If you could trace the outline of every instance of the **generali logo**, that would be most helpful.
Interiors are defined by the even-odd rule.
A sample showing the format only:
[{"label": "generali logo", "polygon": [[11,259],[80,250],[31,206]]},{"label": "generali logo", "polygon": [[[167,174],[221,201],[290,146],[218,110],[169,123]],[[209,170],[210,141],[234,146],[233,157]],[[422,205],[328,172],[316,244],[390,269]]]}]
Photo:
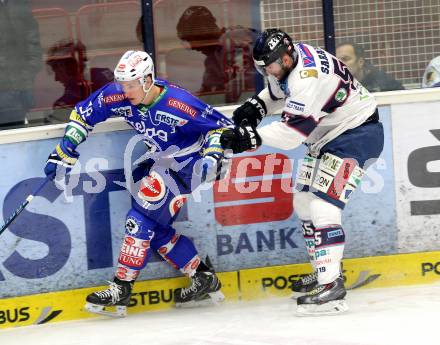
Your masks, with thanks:
[{"label": "generali logo", "polygon": [[196,117],[197,113],[197,112],[195,109],[184,102],[178,100],[173,98],[169,98],[167,102],[167,105],[174,108],[178,109],[194,118]]},{"label": "generali logo", "polygon": [[126,98],[125,95],[121,94],[113,94],[104,97],[104,103],[108,104],[111,103],[115,103],[124,100]]}]

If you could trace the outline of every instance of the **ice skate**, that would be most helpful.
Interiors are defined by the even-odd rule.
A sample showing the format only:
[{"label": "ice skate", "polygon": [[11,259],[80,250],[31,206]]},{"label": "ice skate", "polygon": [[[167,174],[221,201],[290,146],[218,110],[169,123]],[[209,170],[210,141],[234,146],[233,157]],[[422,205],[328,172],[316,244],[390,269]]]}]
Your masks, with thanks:
[{"label": "ice skate", "polygon": [[[127,314],[127,305],[129,304],[133,283],[119,280],[120,279],[115,278],[114,282],[109,282],[110,284],[109,288],[89,294],[86,299],[87,302],[84,308],[89,312],[112,317],[125,317]],[[108,309],[114,309],[114,311]]]},{"label": "ice skate", "polygon": [[221,282],[213,271],[206,271],[204,272],[196,272],[191,278],[191,284],[189,287],[176,289],[174,294],[174,298],[176,307],[193,307],[216,304],[220,302],[224,301],[224,294],[220,291],[221,287]]},{"label": "ice skate", "polygon": [[302,293],[307,293],[313,290],[318,284],[317,276],[317,272],[316,271],[314,272],[309,274],[293,282],[291,288],[293,292]]},{"label": "ice skate", "polygon": [[323,315],[332,315],[342,313],[348,310],[348,306],[344,298],[346,295],[343,278],[339,277],[331,283],[317,286],[311,291],[297,299],[297,312],[299,316],[316,315],[318,316]]}]

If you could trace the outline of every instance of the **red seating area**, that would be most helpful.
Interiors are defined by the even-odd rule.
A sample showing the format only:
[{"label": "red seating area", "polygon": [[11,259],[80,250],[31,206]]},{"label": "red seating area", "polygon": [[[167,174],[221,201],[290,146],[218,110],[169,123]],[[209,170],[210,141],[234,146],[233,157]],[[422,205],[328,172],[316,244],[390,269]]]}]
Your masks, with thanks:
[{"label": "red seating area", "polygon": [[[79,8],[75,8],[72,4],[61,7],[49,7],[56,1],[44,0],[40,2],[34,1],[34,6],[47,6],[47,8],[36,8],[32,12],[38,24],[43,54],[44,66],[39,72],[34,82],[34,110],[50,110],[56,107],[71,107],[76,103],[113,79],[113,69],[122,54],[129,49],[144,49],[137,28],[141,15],[141,6],[139,1],[109,1],[89,4],[85,1],[78,1]],[[231,84],[239,91],[232,91],[238,93],[254,90],[254,78],[248,76],[245,67],[251,63],[250,55],[245,48],[234,52],[234,35],[229,36],[228,50],[224,50],[217,64],[217,78],[208,77],[220,82],[222,86],[207,90],[201,90],[203,78],[207,76],[205,72],[205,55],[197,49],[184,49],[176,39],[175,26],[170,30],[170,8],[171,0],[159,0],[154,3],[155,18],[156,58],[157,76],[179,84],[200,96],[217,94],[221,95],[230,94]],[[231,11],[229,0],[206,0],[206,4],[214,13],[220,28],[231,26],[227,21]],[[226,60],[226,54],[236,56],[233,69]],[[209,45],[208,41],[201,41],[200,46]],[[181,13],[172,13],[174,19],[179,17]],[[165,17],[169,22],[164,22]],[[182,11],[186,6],[182,5]]]},{"label": "red seating area", "polygon": [[121,1],[83,5],[77,11],[68,13],[65,9],[57,7],[39,8],[32,11],[38,24],[43,55],[44,66],[37,75],[34,82],[34,110],[44,110],[53,108],[55,102],[59,101],[67,107],[71,107],[81,99],[113,79],[112,71],[121,55],[128,49],[142,49],[142,44],[136,36],[136,26],[141,14],[140,2],[136,1]]},{"label": "red seating area", "polygon": [[[255,80],[253,62],[250,52],[252,43],[248,46],[242,44],[245,30],[233,29],[232,1],[223,0],[208,0],[186,4],[181,3],[171,6],[173,0],[157,0],[154,4],[155,32],[156,36],[156,60],[163,62],[158,71],[158,75],[172,82],[179,84],[199,96],[219,96],[207,98],[207,102],[222,103],[236,102],[240,96],[245,92],[255,91]],[[182,42],[169,38],[177,36]],[[172,19],[170,20],[170,8],[173,8]],[[190,6],[197,9],[193,10],[186,13]],[[249,78],[249,69],[252,74]]]}]

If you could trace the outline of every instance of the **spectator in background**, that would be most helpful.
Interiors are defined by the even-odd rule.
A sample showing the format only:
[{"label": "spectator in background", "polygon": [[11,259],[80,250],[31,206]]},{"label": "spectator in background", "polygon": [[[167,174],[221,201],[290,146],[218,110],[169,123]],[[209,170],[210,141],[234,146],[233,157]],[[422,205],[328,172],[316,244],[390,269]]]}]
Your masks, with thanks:
[{"label": "spectator in background", "polygon": [[371,92],[385,91],[400,90],[404,89],[401,83],[369,62],[365,58],[365,50],[359,45],[352,42],[343,42],[336,47],[336,57],[346,64],[350,71],[362,84],[366,88]]},{"label": "spectator in background", "polygon": [[92,92],[100,88],[113,80],[113,73],[108,67],[92,67],[88,69],[87,81],[85,77],[85,71],[88,61],[86,48],[82,42],[74,42],[70,40],[63,40],[50,47],[47,53],[48,57],[46,63],[53,69],[55,76],[55,81],[62,83],[64,87],[64,94],[53,103],[53,113],[46,119],[51,123],[64,123],[69,121],[70,112],[75,104],[86,97]]},{"label": "spectator in background", "polygon": [[436,87],[440,87],[440,56],[438,56],[431,60],[426,69],[423,76],[422,85],[423,88]]},{"label": "spectator in background", "polygon": [[[226,103],[237,102],[242,92],[242,88],[249,90],[255,90],[255,75],[251,53],[253,45],[258,34],[256,30],[239,26],[235,26],[230,28],[220,28],[217,24],[216,19],[206,6],[190,6],[184,11],[179,20],[176,28],[178,37],[182,40],[188,42],[190,49],[198,51],[206,56],[204,63],[205,69],[201,86],[199,92],[225,92],[225,99]],[[181,80],[182,85],[184,86],[184,80]]]},{"label": "spectator in background", "polygon": [[42,66],[42,52],[37,23],[32,14],[31,9],[30,0],[0,0],[0,125],[3,130],[9,127],[23,126],[27,122],[26,115],[29,110],[33,105],[33,85],[35,77]]},{"label": "spectator in background", "polygon": [[46,62],[52,69],[55,75],[55,81],[62,83],[64,87],[64,94],[53,103],[53,112],[47,119],[52,123],[61,123],[68,122],[72,107],[81,100],[88,96],[88,90],[86,84],[83,79],[83,71],[85,62],[80,64],[77,59],[79,55],[78,53],[79,49],[85,49],[81,43],[75,44],[72,40],[61,41],[49,48],[47,54],[48,56]]}]

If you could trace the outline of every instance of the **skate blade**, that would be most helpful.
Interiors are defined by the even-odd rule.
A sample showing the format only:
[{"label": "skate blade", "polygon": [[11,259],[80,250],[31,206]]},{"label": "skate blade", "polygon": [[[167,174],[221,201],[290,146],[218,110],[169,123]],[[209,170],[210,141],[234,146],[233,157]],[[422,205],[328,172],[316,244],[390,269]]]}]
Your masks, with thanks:
[{"label": "skate blade", "polygon": [[213,306],[217,305],[225,300],[225,297],[221,291],[217,291],[215,292],[209,293],[205,298],[198,300],[194,300],[182,303],[177,303],[176,301],[175,307],[178,308],[193,308],[209,306]]},{"label": "skate blade", "polygon": [[[87,302],[85,306],[85,310],[91,313],[107,316],[112,317],[119,318],[126,317],[127,315],[127,310],[126,306],[118,306],[110,307],[98,305]],[[106,308],[110,308],[116,310],[114,311],[113,311]]]},{"label": "skate blade", "polygon": [[333,301],[318,305],[314,304],[308,304],[298,305],[297,310],[297,316],[316,316],[335,315],[340,314],[345,312],[349,309],[348,305],[345,300],[337,300]]},{"label": "skate blade", "polygon": [[293,300],[297,300],[299,296],[300,297],[303,296],[307,294],[307,292],[292,292],[290,298]]}]

